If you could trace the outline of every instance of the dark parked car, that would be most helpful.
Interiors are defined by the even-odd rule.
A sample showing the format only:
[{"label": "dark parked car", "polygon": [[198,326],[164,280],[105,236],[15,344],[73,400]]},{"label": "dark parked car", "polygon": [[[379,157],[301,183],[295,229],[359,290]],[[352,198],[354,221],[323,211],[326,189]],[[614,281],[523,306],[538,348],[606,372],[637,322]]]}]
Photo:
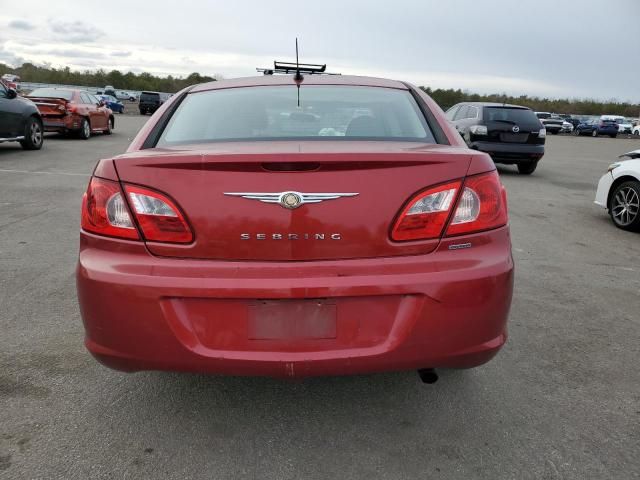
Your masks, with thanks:
[{"label": "dark parked car", "polygon": [[170,97],[169,94],[158,92],[143,91],[140,95],[139,102],[139,108],[140,114],[144,115],[148,113],[153,113]]},{"label": "dark parked car", "polygon": [[538,162],[544,154],[544,148],[546,132],[533,111],[525,107],[514,105],[495,103],[474,103],[459,103],[447,111],[446,115],[465,140],[469,147],[489,154],[496,163],[513,164],[517,165],[519,172],[523,174],[531,174],[536,168]]},{"label": "dark parked car", "polygon": [[618,124],[613,120],[594,119],[581,123],[575,128],[573,133],[578,136],[585,135],[589,135],[596,137],[599,135],[607,135],[612,138],[616,138],[618,131]]},{"label": "dark parked car", "polygon": [[8,88],[0,80],[0,143],[8,142],[12,141],[19,142],[24,149],[29,150],[37,150],[41,148],[43,144],[43,126],[40,114],[35,104],[29,100],[18,96],[16,90]]}]

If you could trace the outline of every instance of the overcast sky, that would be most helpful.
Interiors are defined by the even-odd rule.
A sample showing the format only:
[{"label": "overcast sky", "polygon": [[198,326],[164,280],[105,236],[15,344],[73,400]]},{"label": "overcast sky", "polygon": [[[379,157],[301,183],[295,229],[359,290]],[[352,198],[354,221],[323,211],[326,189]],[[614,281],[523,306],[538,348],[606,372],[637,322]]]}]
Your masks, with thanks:
[{"label": "overcast sky", "polygon": [[14,1],[0,0],[0,19],[0,61],[14,65],[27,61],[84,70],[100,68],[183,76],[195,71],[227,78],[254,75],[256,66],[270,66],[274,59],[293,59],[295,35],[300,39],[301,60],[313,63],[327,63],[330,71],[388,77],[434,87],[466,89],[480,93],[501,92],[558,97],[583,97],[640,101],[640,0],[360,0],[284,1],[274,0],[190,1],[160,0],[140,2],[118,0],[71,2],[47,0]]}]

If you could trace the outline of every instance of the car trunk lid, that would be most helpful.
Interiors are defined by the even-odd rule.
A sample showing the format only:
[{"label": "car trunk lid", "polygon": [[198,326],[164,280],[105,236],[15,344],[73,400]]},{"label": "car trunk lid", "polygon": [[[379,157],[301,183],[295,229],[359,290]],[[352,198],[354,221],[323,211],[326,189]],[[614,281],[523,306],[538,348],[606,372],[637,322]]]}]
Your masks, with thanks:
[{"label": "car trunk lid", "polygon": [[35,97],[26,97],[35,103],[38,109],[43,117],[60,116],[64,116],[66,113],[67,106],[69,102],[65,99],[61,98]]},{"label": "car trunk lid", "polygon": [[[151,149],[126,154],[114,160],[121,181],[149,187],[169,195],[182,209],[194,232],[195,241],[187,246],[147,242],[148,251],[156,255],[185,258],[278,261],[362,258],[427,253],[435,249],[439,241],[394,242],[389,239],[389,231],[399,210],[413,194],[429,186],[466,176],[472,153],[465,148],[402,142],[280,142],[220,143],[207,148]],[[285,208],[278,202],[286,191],[313,201],[294,208]],[[330,199],[322,199],[320,194],[332,194]],[[295,195],[290,201],[296,203]]]}]

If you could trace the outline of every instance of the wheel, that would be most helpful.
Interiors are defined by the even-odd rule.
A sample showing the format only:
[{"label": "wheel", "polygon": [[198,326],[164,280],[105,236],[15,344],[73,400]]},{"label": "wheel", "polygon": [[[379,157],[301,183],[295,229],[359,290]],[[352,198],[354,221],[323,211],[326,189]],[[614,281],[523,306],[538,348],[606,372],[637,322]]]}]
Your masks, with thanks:
[{"label": "wheel", "polygon": [[19,142],[24,150],[38,150],[42,148],[43,142],[43,128],[42,123],[39,119],[34,117],[30,117],[27,122],[25,129],[25,139]]},{"label": "wheel", "polygon": [[640,136],[640,129],[638,130],[633,131],[633,135],[636,136]]},{"label": "wheel", "polygon": [[113,117],[110,117],[109,116],[107,129],[103,131],[103,134],[107,135],[111,135],[114,128],[114,121]]},{"label": "wheel", "polygon": [[517,166],[519,173],[525,175],[530,175],[536,170],[538,161],[533,160],[535,161],[522,162],[517,164]]},{"label": "wheel", "polygon": [[140,109],[139,111],[141,115],[146,115],[146,110]]},{"label": "wheel", "polygon": [[640,231],[640,182],[636,181],[626,181],[617,186],[611,195],[610,199],[609,212],[614,224],[619,228],[630,231]]},{"label": "wheel", "polygon": [[550,133],[554,134],[552,135],[556,135],[560,132],[557,130],[552,130]]},{"label": "wheel", "polygon": [[616,138],[617,136],[617,134],[611,134],[610,136],[609,134],[610,138]]},{"label": "wheel", "polygon": [[123,107],[120,111],[119,113],[122,114],[126,113],[125,112],[125,108]]},{"label": "wheel", "polygon": [[593,130],[592,133],[592,137],[596,137],[598,136],[598,132],[597,130]]},{"label": "wheel", "polygon": [[86,140],[90,138],[91,134],[91,127],[88,119],[84,118],[83,117],[81,124],[80,129],[78,132],[78,137],[84,140]]},{"label": "wheel", "polygon": [[580,136],[580,131],[578,129],[574,129],[573,131],[573,135],[576,136]]}]

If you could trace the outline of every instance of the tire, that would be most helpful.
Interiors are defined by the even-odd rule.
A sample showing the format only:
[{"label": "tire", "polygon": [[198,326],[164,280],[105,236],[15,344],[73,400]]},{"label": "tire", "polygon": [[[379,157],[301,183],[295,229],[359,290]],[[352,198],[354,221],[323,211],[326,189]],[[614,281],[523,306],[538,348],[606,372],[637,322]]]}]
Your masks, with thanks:
[{"label": "tire", "polygon": [[640,182],[636,181],[626,181],[616,186],[610,196],[609,205],[609,213],[615,226],[624,230],[631,231],[640,232]]},{"label": "tire", "polygon": [[106,135],[111,135],[114,128],[114,118],[109,116],[107,129],[103,131],[103,134]]},{"label": "tire", "polygon": [[556,130],[554,130],[550,132],[551,134],[556,135],[560,132]]},{"label": "tire", "polygon": [[517,164],[517,166],[519,173],[525,175],[529,175],[533,173],[536,169],[537,167],[538,161],[534,160],[535,161],[522,162]]},{"label": "tire", "polygon": [[146,110],[140,109],[139,111],[141,115],[146,115]]},{"label": "tire", "polygon": [[635,136],[640,136],[640,130],[636,130],[631,133]]},{"label": "tire", "polygon": [[30,117],[27,122],[25,128],[25,139],[19,142],[24,150],[41,150],[44,140],[43,133],[44,135],[42,122],[38,118]]},{"label": "tire", "polygon": [[576,136],[580,136],[580,134],[579,130],[575,129],[573,131],[573,135]]},{"label": "tire", "polygon": [[617,136],[617,134],[608,135],[611,137],[609,138],[614,138],[614,140]]},{"label": "tire", "polygon": [[134,102],[135,101],[135,97],[129,97],[129,101]]},{"label": "tire", "polygon": [[593,130],[591,135],[593,136],[591,137],[596,137],[598,136],[598,132],[597,130]]},{"label": "tire", "polygon": [[91,128],[89,120],[85,118],[82,118],[82,120],[80,128],[78,132],[77,131],[78,138],[85,140],[89,139],[91,135]]}]

